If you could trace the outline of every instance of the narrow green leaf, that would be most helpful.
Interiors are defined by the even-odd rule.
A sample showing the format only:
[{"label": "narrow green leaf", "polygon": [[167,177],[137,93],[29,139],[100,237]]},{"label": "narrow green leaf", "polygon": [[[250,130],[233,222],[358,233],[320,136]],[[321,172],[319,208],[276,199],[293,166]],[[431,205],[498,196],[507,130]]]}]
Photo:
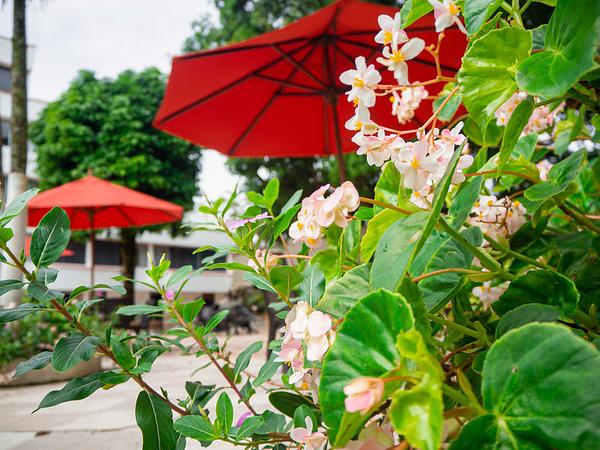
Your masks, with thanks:
[{"label": "narrow green leaf", "polygon": [[70,224],[69,219],[65,211],[60,208],[55,207],[44,216],[35,230],[32,235],[30,247],[30,255],[33,262],[37,267],[47,267],[58,259],[69,243],[70,237]]},{"label": "narrow green leaf", "polygon": [[258,387],[270,380],[271,380],[281,365],[282,363],[276,360],[278,356],[276,353],[272,352],[271,353],[268,360],[261,367],[256,377],[251,384],[255,387]]},{"label": "narrow green leaf", "polygon": [[165,312],[165,306],[143,305],[128,305],[121,307],[117,310],[117,314],[122,315],[128,316],[141,315],[147,315],[161,313]]},{"label": "narrow green leaf", "polygon": [[90,360],[93,356],[96,348],[100,341],[96,336],[86,336],[82,334],[75,333],[70,336],[62,338],[56,344],[52,358],[52,365],[58,372],[63,372],[73,367],[80,362]]},{"label": "narrow green leaf", "polygon": [[240,354],[237,358],[234,367],[234,381],[241,372],[247,368],[250,362],[252,355],[260,351],[263,345],[261,341],[257,341],[250,345],[243,351]]},{"label": "narrow green leaf", "polygon": [[498,171],[502,170],[512,153],[523,130],[527,124],[530,117],[535,107],[535,103],[533,97],[529,96],[526,99],[519,103],[513,112],[505,128],[498,158]]},{"label": "narrow green leaf", "polygon": [[176,446],[177,436],[173,427],[172,411],[166,403],[156,396],[143,391],[138,396],[135,409],[136,423],[142,432],[143,438],[142,450],[175,450]]},{"label": "narrow green leaf", "polygon": [[211,331],[223,321],[230,311],[226,309],[220,311],[213,316],[209,320],[205,325],[203,333],[206,334],[210,333]]},{"label": "narrow green leaf", "polygon": [[0,218],[0,227],[4,227],[13,219],[19,215],[25,208],[29,202],[33,197],[38,194],[39,190],[38,188],[32,188],[18,195],[12,202],[7,205]]},{"label": "narrow green leaf", "polygon": [[174,425],[175,430],[185,436],[200,441],[207,442],[211,442],[219,437],[212,425],[208,420],[201,416],[197,415],[191,415],[187,416],[183,416],[176,421]]},{"label": "narrow green leaf", "polygon": [[224,435],[228,434],[232,424],[233,420],[233,406],[231,401],[229,397],[226,393],[222,393],[217,400],[216,409],[217,418],[219,427],[221,431]]},{"label": "narrow green leaf", "polygon": [[84,377],[77,377],[68,382],[63,388],[49,392],[42,400],[38,407],[34,412],[40,409],[54,406],[65,402],[84,399],[88,397],[104,385],[99,380],[100,372]]},{"label": "narrow green leaf", "polygon": [[29,359],[29,360],[20,362],[17,366],[14,374],[12,378],[17,378],[32,370],[38,370],[43,368],[50,364],[52,357],[52,351],[44,351]]}]

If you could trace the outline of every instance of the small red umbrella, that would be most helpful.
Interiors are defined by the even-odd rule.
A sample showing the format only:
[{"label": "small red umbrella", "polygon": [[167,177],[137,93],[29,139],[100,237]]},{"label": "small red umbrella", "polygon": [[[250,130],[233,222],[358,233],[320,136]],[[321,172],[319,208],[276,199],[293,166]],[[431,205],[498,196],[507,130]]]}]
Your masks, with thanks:
[{"label": "small red umbrella", "polygon": [[70,228],[76,230],[89,230],[91,235],[91,258],[92,262],[91,273],[91,284],[94,285],[94,250],[95,230],[112,227],[121,228],[146,226],[179,221],[183,216],[183,208],[170,202],[97,178],[91,174],[83,178],[40,193],[28,204],[28,226],[35,226],[39,223],[43,216],[54,207],[58,206],[65,210],[70,220]]},{"label": "small red umbrella", "polygon": [[[351,141],[352,132],[344,129],[344,122],[353,115],[353,105],[347,102],[344,94],[347,89],[338,79],[342,72],[353,67],[356,56],[365,56],[368,63],[374,63],[383,46],[374,42],[374,36],[379,30],[377,18],[382,14],[394,16],[398,8],[353,0],[340,0],[283,28],[225,47],[178,56],[173,60],[172,69],[164,99],[154,121],[155,127],[204,147],[215,149],[229,156],[250,157],[268,156],[279,157],[299,157],[337,155],[340,162],[342,153],[355,151],[356,147]],[[465,35],[455,27],[446,30],[440,65],[444,76],[453,76],[458,69],[467,43]],[[427,52],[423,52],[409,63],[410,81],[423,81],[436,78],[434,58]],[[429,14],[407,28],[408,36],[423,38],[427,45],[437,43],[433,14]],[[373,119],[383,125],[399,128],[390,115],[390,102],[380,100],[371,112]],[[404,125],[403,129],[416,128],[432,114],[431,101],[424,101],[412,122]],[[391,73],[377,64],[383,76],[382,84],[395,84]],[[438,93],[442,86],[438,84],[426,87],[431,94]]]}]

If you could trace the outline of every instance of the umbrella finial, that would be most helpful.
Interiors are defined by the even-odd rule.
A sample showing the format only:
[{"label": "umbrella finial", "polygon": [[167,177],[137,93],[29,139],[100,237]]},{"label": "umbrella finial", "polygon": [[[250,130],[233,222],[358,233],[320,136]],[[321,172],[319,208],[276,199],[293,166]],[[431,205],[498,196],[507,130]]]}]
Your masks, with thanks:
[{"label": "umbrella finial", "polygon": [[92,176],[94,175],[93,170],[90,166],[87,170],[87,176]]}]

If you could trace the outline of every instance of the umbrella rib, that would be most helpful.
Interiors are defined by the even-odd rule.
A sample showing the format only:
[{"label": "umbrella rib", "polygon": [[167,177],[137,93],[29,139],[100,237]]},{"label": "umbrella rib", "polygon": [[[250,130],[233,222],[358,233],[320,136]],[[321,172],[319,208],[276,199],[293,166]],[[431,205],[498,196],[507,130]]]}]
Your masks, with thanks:
[{"label": "umbrella rib", "polygon": [[[276,44],[272,44],[272,48],[276,50],[280,55],[297,69],[301,71],[323,87],[323,89],[327,87],[322,81],[306,68],[302,67],[300,63],[293,58],[287,53],[280,49],[280,47]],[[315,42],[313,39],[313,45]],[[302,63],[305,59],[303,58]]]},{"label": "umbrella rib", "polygon": [[[230,156],[233,155],[243,140],[250,134],[283,89],[286,85],[282,84],[280,86],[273,94],[246,128],[236,140],[228,152]],[[311,48],[301,60],[300,64],[304,63],[312,54],[316,48],[316,42],[313,42]],[[293,77],[301,66],[299,65],[293,69],[291,73],[287,77],[286,81]]]},{"label": "umbrella rib", "polygon": [[[226,92],[242,83],[255,74],[280,62],[285,57],[281,56],[274,60],[256,69],[245,76],[239,78],[218,90],[211,92],[203,97],[167,115],[157,122],[157,123],[161,125],[195,108],[205,102],[217,96]],[[313,43],[311,40],[307,40],[307,42],[291,52],[292,54],[302,50]]]},{"label": "umbrella rib", "polygon": [[277,83],[286,87],[292,87],[302,89],[310,92],[315,95],[321,95],[322,91],[314,88],[307,85],[302,84],[280,79],[273,77],[261,74],[254,74],[253,76],[257,78]]}]

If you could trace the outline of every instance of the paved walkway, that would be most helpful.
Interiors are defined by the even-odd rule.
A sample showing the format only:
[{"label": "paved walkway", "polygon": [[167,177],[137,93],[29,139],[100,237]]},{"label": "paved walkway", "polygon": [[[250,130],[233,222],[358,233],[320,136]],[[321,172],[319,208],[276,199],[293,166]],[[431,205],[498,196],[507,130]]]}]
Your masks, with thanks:
[{"label": "paved walkway", "polygon": [[[45,394],[51,390],[59,389],[64,383],[0,389],[0,450],[135,450],[141,448],[141,434],[135,422],[134,407],[139,388],[134,382],[128,382],[106,391],[99,390],[84,400],[66,403],[31,414]],[[206,363],[206,358],[196,358],[175,353],[164,354],[155,362],[153,372],[145,377],[146,381],[155,388],[162,386],[167,389],[172,399],[185,398],[184,381],[197,379],[205,384],[223,385],[221,375],[212,366],[193,374],[194,370]],[[253,342],[264,339],[264,333],[248,335],[234,336],[229,342],[229,347],[234,356]],[[267,399],[262,389],[253,398],[253,406],[260,412],[267,407]],[[254,357],[248,370],[256,374],[264,359],[264,351]],[[188,440],[187,450],[200,449],[199,443]],[[210,448],[227,449],[232,447],[225,444],[215,444]],[[237,405],[235,418],[246,410]]]}]

